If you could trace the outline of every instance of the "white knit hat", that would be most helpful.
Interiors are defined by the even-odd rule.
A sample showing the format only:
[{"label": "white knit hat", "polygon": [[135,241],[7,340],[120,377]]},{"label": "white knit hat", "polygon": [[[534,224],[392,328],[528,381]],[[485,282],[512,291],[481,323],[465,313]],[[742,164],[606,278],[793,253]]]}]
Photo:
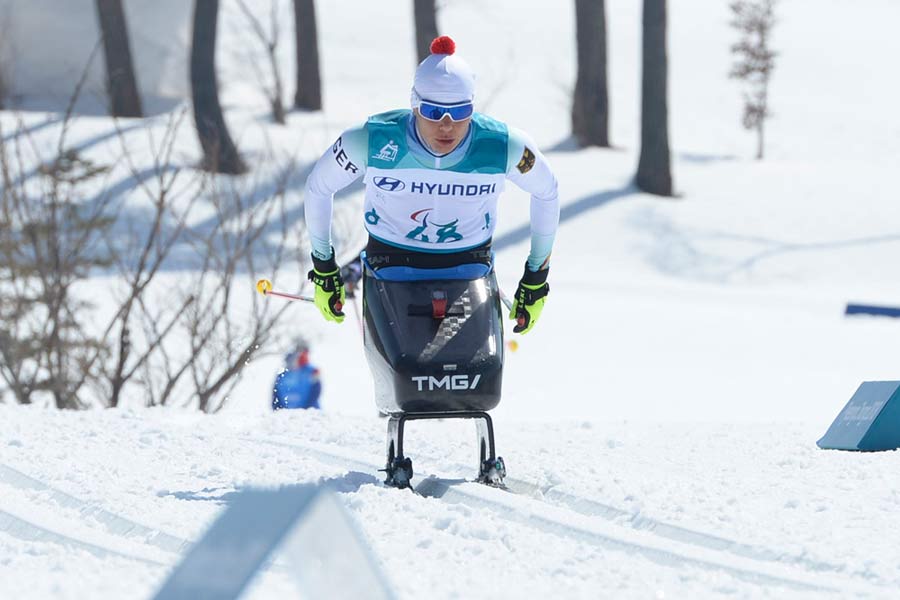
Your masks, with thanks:
[{"label": "white knit hat", "polygon": [[424,99],[439,103],[452,104],[474,100],[475,75],[467,63],[461,58],[454,55],[456,44],[449,36],[440,36],[432,41],[430,49],[432,53],[418,65],[415,75],[412,93],[412,106],[417,107],[420,100]]}]

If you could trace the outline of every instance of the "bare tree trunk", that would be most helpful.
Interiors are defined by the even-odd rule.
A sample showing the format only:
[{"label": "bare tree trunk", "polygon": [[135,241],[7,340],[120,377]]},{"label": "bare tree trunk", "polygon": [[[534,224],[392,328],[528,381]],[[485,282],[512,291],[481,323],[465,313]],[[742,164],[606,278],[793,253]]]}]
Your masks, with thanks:
[{"label": "bare tree trunk", "polygon": [[608,125],[609,113],[607,78],[607,52],[605,6],[604,0],[575,0],[577,49],[577,78],[572,107],[572,131],[581,146],[594,146],[609,147]]},{"label": "bare tree trunk", "polygon": [[664,196],[672,196],[672,183],[668,134],[667,75],[666,26],[667,18],[666,0],[644,0],[643,17],[642,95],[641,110],[641,148],[636,183],[641,190],[654,194]]},{"label": "bare tree trunk", "polygon": [[203,167],[209,171],[228,174],[239,174],[245,172],[246,168],[231,138],[226,125],[219,100],[215,67],[215,53],[219,0],[195,0],[190,68],[190,74],[196,127],[204,155]]},{"label": "bare tree trunk", "polygon": [[758,133],[758,137],[757,142],[758,142],[756,159],[761,161],[764,157],[764,122],[760,121],[757,131]]},{"label": "bare tree trunk", "polygon": [[105,53],[110,115],[118,117],[143,117],[143,112],[132,60],[126,19],[121,0],[96,0],[96,7]]},{"label": "bare tree trunk", "polygon": [[418,61],[420,62],[430,55],[430,47],[431,43],[438,35],[438,30],[436,20],[436,7],[435,0],[413,0],[414,4],[414,13],[416,46]]},{"label": "bare tree trunk", "polygon": [[283,101],[283,84],[277,58],[277,50],[280,38],[279,14],[278,13],[280,7],[277,1],[273,1],[271,5],[270,18],[270,23],[272,36],[266,47],[273,79],[273,90],[270,102],[272,107],[273,119],[277,124],[285,125],[286,121],[286,114]]},{"label": "bare tree trunk", "polygon": [[317,31],[314,0],[294,0],[296,52],[296,91],[294,101],[294,107],[299,109],[314,110],[321,110],[322,106]]},{"label": "bare tree trunk", "polygon": [[765,121],[770,115],[768,107],[768,85],[771,74],[771,68],[762,74],[762,80],[758,94],[759,102],[759,116],[757,120],[757,150],[756,159],[761,161],[764,157],[765,129]]}]

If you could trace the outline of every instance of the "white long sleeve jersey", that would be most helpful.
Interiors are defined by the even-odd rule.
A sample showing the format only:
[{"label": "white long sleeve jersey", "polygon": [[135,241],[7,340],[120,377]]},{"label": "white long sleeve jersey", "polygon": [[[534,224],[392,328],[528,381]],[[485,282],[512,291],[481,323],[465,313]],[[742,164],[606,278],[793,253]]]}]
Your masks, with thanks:
[{"label": "white long sleeve jersey", "polygon": [[359,178],[365,177],[365,226],[370,236],[384,243],[420,252],[456,252],[480,246],[492,238],[496,226],[498,199],[507,178],[531,195],[530,212],[531,249],[526,263],[533,272],[547,266],[559,220],[557,181],[545,158],[524,133],[479,113],[473,116],[467,137],[448,155],[437,156],[430,152],[417,134],[411,110],[398,110],[373,116],[362,126],[345,131],[317,162],[306,183],[305,215],[314,255],[324,260],[331,256],[331,227],[333,194]]}]

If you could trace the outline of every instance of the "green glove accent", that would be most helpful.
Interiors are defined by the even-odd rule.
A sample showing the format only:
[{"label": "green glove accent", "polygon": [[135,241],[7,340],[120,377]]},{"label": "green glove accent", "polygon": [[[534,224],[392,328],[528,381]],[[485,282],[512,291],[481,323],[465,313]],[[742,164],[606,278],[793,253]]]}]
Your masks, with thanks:
[{"label": "green glove accent", "polygon": [[526,274],[519,283],[509,315],[510,319],[518,321],[513,330],[514,332],[524,334],[529,332],[537,322],[545,303],[549,290],[549,285],[545,282],[530,284],[525,282],[526,278],[534,279],[526,270]]},{"label": "green glove accent", "polygon": [[326,320],[339,323],[343,322],[345,316],[342,310],[345,300],[345,294],[344,283],[333,257],[328,261],[321,261],[314,257],[313,261],[315,266],[308,274],[309,280],[313,282],[315,289],[314,300],[316,306]]}]

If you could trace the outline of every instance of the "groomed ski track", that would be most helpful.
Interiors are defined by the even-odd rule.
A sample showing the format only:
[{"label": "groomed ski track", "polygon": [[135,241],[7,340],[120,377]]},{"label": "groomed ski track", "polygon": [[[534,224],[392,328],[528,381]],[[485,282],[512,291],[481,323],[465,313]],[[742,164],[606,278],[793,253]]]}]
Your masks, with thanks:
[{"label": "groomed ski track", "polygon": [[121,516],[48,485],[4,464],[0,464],[0,491],[5,486],[19,492],[36,493],[43,501],[30,503],[27,516],[7,506],[0,507],[0,530],[20,540],[31,542],[46,542],[84,551],[100,558],[119,557],[155,566],[165,567],[177,562],[177,557],[189,547],[191,542],[146,526]]},{"label": "groomed ski track", "polygon": [[[494,517],[563,539],[577,541],[610,550],[638,554],[658,564],[671,567],[686,566],[725,573],[760,586],[789,588],[801,591],[884,597],[888,588],[861,574],[846,572],[842,567],[667,523],[606,504],[513,478],[507,478],[508,490],[495,489],[465,480],[417,474],[413,481],[421,502],[441,501],[491,513]],[[162,567],[174,566],[192,541],[127,518],[41,482],[12,467],[0,464],[0,484],[22,492],[40,495],[38,511],[29,510],[27,516],[14,510],[0,510],[0,530],[21,540],[48,542],[80,549],[100,557],[115,556]],[[243,437],[243,441],[289,449],[330,467],[370,474],[360,485],[378,485],[377,470],[383,465],[351,454],[337,447],[289,441]],[[320,482],[340,493],[350,491],[336,479],[323,478]],[[471,470],[461,465],[447,465],[448,472],[455,476]],[[58,513],[47,519],[36,518],[55,509]],[[409,494],[405,491],[385,489],[386,494]]]},{"label": "groomed ski track", "polygon": [[[23,541],[51,543],[87,552],[99,558],[117,557],[167,569],[175,566],[196,540],[185,539],[135,521],[117,514],[46,484],[8,465],[0,464],[0,492],[5,486],[19,492],[36,492],[43,501],[37,503],[31,502],[27,517],[0,507],[0,531]],[[274,562],[269,566],[279,572],[286,572],[285,564]],[[52,524],[40,523],[41,517]]]},{"label": "groomed ski track", "polygon": [[0,483],[22,490],[38,492],[62,508],[76,511],[82,519],[96,521],[111,535],[138,540],[147,545],[153,546],[167,552],[180,553],[184,551],[191,545],[191,541],[151,528],[84,501],[63,491],[56,489],[17,470],[4,464],[0,464]]},{"label": "groomed ski track", "polygon": [[[607,549],[639,554],[656,563],[672,567],[688,565],[702,569],[723,571],[743,580],[766,586],[778,586],[807,591],[844,594],[850,592],[858,596],[883,595],[889,589],[856,574],[847,573],[839,566],[795,556],[686,528],[672,525],[585,498],[542,488],[530,482],[506,477],[507,490],[494,488],[463,479],[445,479],[434,476],[422,477],[420,473],[413,478],[414,490],[426,501],[437,499],[479,510],[489,510],[497,517],[559,537],[596,545]],[[382,465],[359,458],[334,447],[247,437],[245,441],[286,447],[312,456],[323,463],[375,473]],[[459,465],[449,465],[448,470],[473,471]],[[404,490],[391,490],[405,494]]]}]

